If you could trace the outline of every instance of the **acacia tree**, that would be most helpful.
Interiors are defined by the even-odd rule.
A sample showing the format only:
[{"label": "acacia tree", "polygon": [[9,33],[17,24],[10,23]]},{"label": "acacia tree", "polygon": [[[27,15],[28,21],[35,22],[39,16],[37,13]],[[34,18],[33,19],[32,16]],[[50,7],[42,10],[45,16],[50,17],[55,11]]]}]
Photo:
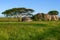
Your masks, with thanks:
[{"label": "acacia tree", "polygon": [[48,14],[51,15],[51,20],[58,20],[58,16],[56,16],[60,13],[58,11],[54,10],[53,11],[49,11]]},{"label": "acacia tree", "polygon": [[20,21],[20,17],[24,16],[25,15],[29,15],[33,12],[35,11],[32,9],[20,8],[11,8],[13,9],[9,9],[1,13],[3,14],[7,16],[7,17],[10,16],[15,16],[13,15],[17,16],[18,21]]},{"label": "acacia tree", "polygon": [[53,11],[49,11],[48,14],[53,15],[58,15],[60,13],[58,11],[54,10]]}]

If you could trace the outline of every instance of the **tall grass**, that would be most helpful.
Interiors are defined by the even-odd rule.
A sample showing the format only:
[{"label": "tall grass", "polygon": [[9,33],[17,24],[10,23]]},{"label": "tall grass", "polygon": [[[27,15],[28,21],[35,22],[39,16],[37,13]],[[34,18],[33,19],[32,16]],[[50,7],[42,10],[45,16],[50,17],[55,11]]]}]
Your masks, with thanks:
[{"label": "tall grass", "polygon": [[39,21],[35,22],[36,21],[32,22],[0,22],[0,40],[60,40],[60,21],[44,21],[46,22],[42,21],[38,22]]},{"label": "tall grass", "polygon": [[0,18],[0,22],[17,22],[18,21],[17,18],[7,18],[9,17],[6,18],[2,17],[4,18]]}]

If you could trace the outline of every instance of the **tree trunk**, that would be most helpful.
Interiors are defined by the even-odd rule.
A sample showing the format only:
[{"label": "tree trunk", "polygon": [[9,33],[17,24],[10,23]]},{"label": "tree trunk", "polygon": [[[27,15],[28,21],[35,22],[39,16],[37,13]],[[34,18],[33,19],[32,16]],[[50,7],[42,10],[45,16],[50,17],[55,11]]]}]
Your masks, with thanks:
[{"label": "tree trunk", "polygon": [[20,22],[20,18],[17,12],[17,18],[18,22]]},{"label": "tree trunk", "polygon": [[22,19],[21,15],[17,15],[18,22],[22,21]]},{"label": "tree trunk", "polygon": [[20,22],[20,17],[17,16],[18,22]]}]

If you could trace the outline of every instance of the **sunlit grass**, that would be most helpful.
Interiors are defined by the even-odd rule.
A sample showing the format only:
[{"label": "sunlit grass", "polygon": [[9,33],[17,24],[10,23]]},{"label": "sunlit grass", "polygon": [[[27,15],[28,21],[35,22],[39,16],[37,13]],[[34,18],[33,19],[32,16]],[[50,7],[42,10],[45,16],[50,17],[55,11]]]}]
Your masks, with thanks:
[{"label": "sunlit grass", "polygon": [[60,40],[60,21],[38,21],[40,22],[36,21],[32,21],[34,22],[0,22],[0,40]]}]

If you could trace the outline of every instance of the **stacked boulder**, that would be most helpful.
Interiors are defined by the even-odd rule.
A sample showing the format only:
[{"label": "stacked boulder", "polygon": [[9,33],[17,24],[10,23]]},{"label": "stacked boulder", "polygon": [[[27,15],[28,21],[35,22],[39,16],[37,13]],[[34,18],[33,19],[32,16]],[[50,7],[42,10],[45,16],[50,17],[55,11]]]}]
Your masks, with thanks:
[{"label": "stacked boulder", "polygon": [[23,17],[22,20],[24,22],[29,22],[33,20],[29,17]]}]

